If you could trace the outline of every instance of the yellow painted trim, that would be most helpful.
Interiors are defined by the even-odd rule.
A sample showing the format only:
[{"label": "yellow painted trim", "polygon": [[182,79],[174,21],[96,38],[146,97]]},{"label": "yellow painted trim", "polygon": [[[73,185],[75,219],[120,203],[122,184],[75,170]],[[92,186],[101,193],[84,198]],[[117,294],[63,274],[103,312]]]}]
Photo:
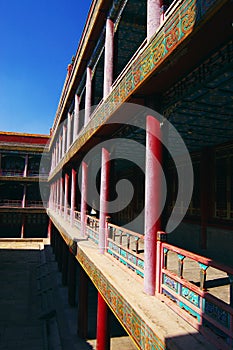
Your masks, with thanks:
[{"label": "yellow painted trim", "polygon": [[45,134],[32,134],[28,133],[14,132],[0,131],[0,135],[17,136],[29,137],[42,138],[48,138],[49,140],[50,136],[51,135]]}]

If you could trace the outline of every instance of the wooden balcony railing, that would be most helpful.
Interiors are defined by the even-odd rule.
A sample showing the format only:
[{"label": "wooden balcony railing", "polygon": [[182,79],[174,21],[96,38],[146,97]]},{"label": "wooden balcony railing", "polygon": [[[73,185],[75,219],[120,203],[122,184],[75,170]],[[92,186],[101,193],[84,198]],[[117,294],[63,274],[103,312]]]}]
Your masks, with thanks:
[{"label": "wooden balcony railing", "polygon": [[2,176],[15,176],[19,177],[20,175],[20,177],[24,175],[24,170],[10,169],[11,170],[5,169],[1,169],[0,174]]},{"label": "wooden balcony railing", "polygon": [[159,277],[159,281],[158,292],[164,296],[163,300],[178,313],[180,308],[186,312],[179,313],[198,329],[202,326],[212,330],[226,342],[226,344],[233,345],[233,268],[218,263],[210,259],[190,252],[163,242],[158,247],[160,261],[156,261],[161,267]]},{"label": "wooden balcony railing", "polygon": [[46,209],[47,205],[47,202],[39,201],[27,200],[26,203],[26,207],[35,208],[41,208],[45,207]]},{"label": "wooden balcony railing", "polygon": [[97,244],[98,244],[99,240],[99,227],[100,227],[99,223],[99,219],[96,218],[91,216],[87,215],[86,229],[86,233],[89,238]]},{"label": "wooden balcony railing", "polygon": [[[223,349],[228,345],[233,346],[233,268],[218,263],[210,259],[167,243],[166,240],[167,234],[163,232],[158,232],[157,247],[156,276],[156,296],[164,302],[177,313],[200,331],[205,333],[206,328],[210,329],[222,339]],[[112,257],[139,276],[144,278],[144,235],[129,230],[110,223],[106,222],[106,254]],[[81,213],[75,210],[74,225],[80,232],[85,227],[86,236],[96,244],[99,242],[100,221],[96,218],[86,214],[86,222],[81,223]],[[67,210],[66,221],[70,221],[71,210]],[[64,218],[64,210],[61,213]]]},{"label": "wooden balcony railing", "polygon": [[[0,201],[0,207],[9,208],[22,208],[23,204],[23,201],[21,200],[13,200],[3,199],[1,200]],[[25,208],[42,208],[47,206],[47,202],[39,201],[27,200],[25,203]]]},{"label": "wooden balcony railing", "polygon": [[133,271],[138,275],[142,277],[144,276],[144,261],[143,257],[144,249],[144,236],[142,235],[126,229],[109,223],[107,223],[108,234],[107,243],[107,253],[115,258]]},{"label": "wooden balcony railing", "polygon": [[81,232],[81,212],[77,211],[75,211],[74,214],[75,214],[74,219],[74,223],[75,227],[77,227]]},{"label": "wooden balcony railing", "polygon": [[0,207],[11,208],[9,207],[18,208],[22,207],[22,200],[13,200],[4,199],[0,200]]}]

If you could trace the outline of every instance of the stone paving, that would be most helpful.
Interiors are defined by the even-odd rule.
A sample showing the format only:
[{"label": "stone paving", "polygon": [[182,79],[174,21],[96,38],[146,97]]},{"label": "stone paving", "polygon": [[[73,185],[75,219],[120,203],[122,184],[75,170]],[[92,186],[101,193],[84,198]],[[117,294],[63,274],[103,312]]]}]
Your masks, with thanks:
[{"label": "stone paving", "polygon": [[[17,242],[4,244],[0,244],[0,276],[1,280],[0,297],[0,350],[87,350],[96,349],[96,339],[84,341],[77,336],[77,307],[71,308],[68,304],[67,288],[61,285],[61,273],[58,272],[57,264],[52,253],[51,247],[47,246],[44,252],[42,242],[33,244],[25,242],[19,244],[20,249],[17,249]],[[49,265],[52,272],[53,280],[54,299],[56,311],[56,317],[51,317],[49,321],[39,319],[39,315],[40,303],[38,294],[36,273],[38,266],[46,262]],[[111,350],[136,350],[135,346],[128,336],[111,338]]]},{"label": "stone paving", "polygon": [[46,340],[45,331],[46,331],[44,323],[36,317],[36,309],[37,305],[33,291],[32,284],[32,277],[34,268],[40,261],[39,250],[31,251],[19,250],[0,250],[0,277],[1,281],[0,296],[0,350],[14,350],[18,349],[29,350],[39,350],[46,349]]}]

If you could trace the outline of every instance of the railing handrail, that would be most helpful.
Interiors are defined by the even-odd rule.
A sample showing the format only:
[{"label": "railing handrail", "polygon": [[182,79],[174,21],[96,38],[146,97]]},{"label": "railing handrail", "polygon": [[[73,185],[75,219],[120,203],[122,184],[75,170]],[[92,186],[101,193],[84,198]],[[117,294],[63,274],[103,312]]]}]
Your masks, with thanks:
[{"label": "railing handrail", "polygon": [[127,229],[124,228],[110,223],[107,223],[107,224],[108,227],[112,227],[121,231],[125,232],[126,234],[130,234],[129,235],[138,237],[139,239],[143,239],[144,241],[144,235],[142,234],[140,234],[131,230]]},{"label": "railing handrail", "polygon": [[24,169],[20,170],[22,169],[1,169],[1,174],[4,173],[8,173],[23,174],[24,173]]},{"label": "railing handrail", "polygon": [[162,248],[166,248],[171,251],[175,252],[178,254],[184,255],[184,256],[203,264],[207,266],[210,266],[214,268],[218,269],[227,273],[231,275],[233,275],[233,268],[217,262],[210,258],[205,257],[178,247],[165,242],[162,242]]},{"label": "railing handrail", "polygon": [[22,200],[18,199],[20,200],[14,200],[4,199],[0,199],[0,203],[22,203]]},{"label": "railing handrail", "polygon": [[87,215],[85,216],[91,220],[95,221],[99,223],[100,219],[97,218],[90,215]]},{"label": "railing handrail", "polygon": [[113,240],[112,238],[108,237],[107,240],[114,243],[114,245],[118,246],[120,248],[124,247],[123,248],[123,249],[132,255],[133,255],[138,258],[139,258],[144,261],[144,258],[142,254],[138,253],[137,252],[132,250],[133,249],[130,249],[125,246],[124,246],[121,244]]}]

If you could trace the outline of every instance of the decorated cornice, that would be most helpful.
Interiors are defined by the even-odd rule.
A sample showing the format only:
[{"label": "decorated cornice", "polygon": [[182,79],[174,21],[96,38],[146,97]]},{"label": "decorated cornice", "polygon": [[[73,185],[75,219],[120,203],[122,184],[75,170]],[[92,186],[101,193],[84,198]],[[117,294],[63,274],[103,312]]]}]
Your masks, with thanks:
[{"label": "decorated cornice", "polygon": [[32,144],[32,145],[20,143],[4,142],[0,142],[0,150],[15,151],[30,152],[39,153],[48,152],[48,147],[40,145]]},{"label": "decorated cornice", "polygon": [[47,178],[45,176],[44,178],[42,177],[40,178],[39,176],[35,177],[31,177],[15,176],[0,176],[0,182],[4,181],[17,182],[23,182],[32,183],[37,182],[35,183],[42,182],[47,182]]},{"label": "decorated cornice", "polygon": [[94,112],[88,124],[81,131],[78,138],[65,156],[50,175],[49,180],[51,180],[56,173],[62,169],[62,168],[96,132],[111,116],[122,103],[126,102],[129,98],[161,65],[178,46],[192,34],[222,6],[228,1],[226,0],[183,0],[175,10],[171,12],[167,19],[145,48],[141,51],[129,65],[120,79],[114,85],[113,89],[107,98]]}]

